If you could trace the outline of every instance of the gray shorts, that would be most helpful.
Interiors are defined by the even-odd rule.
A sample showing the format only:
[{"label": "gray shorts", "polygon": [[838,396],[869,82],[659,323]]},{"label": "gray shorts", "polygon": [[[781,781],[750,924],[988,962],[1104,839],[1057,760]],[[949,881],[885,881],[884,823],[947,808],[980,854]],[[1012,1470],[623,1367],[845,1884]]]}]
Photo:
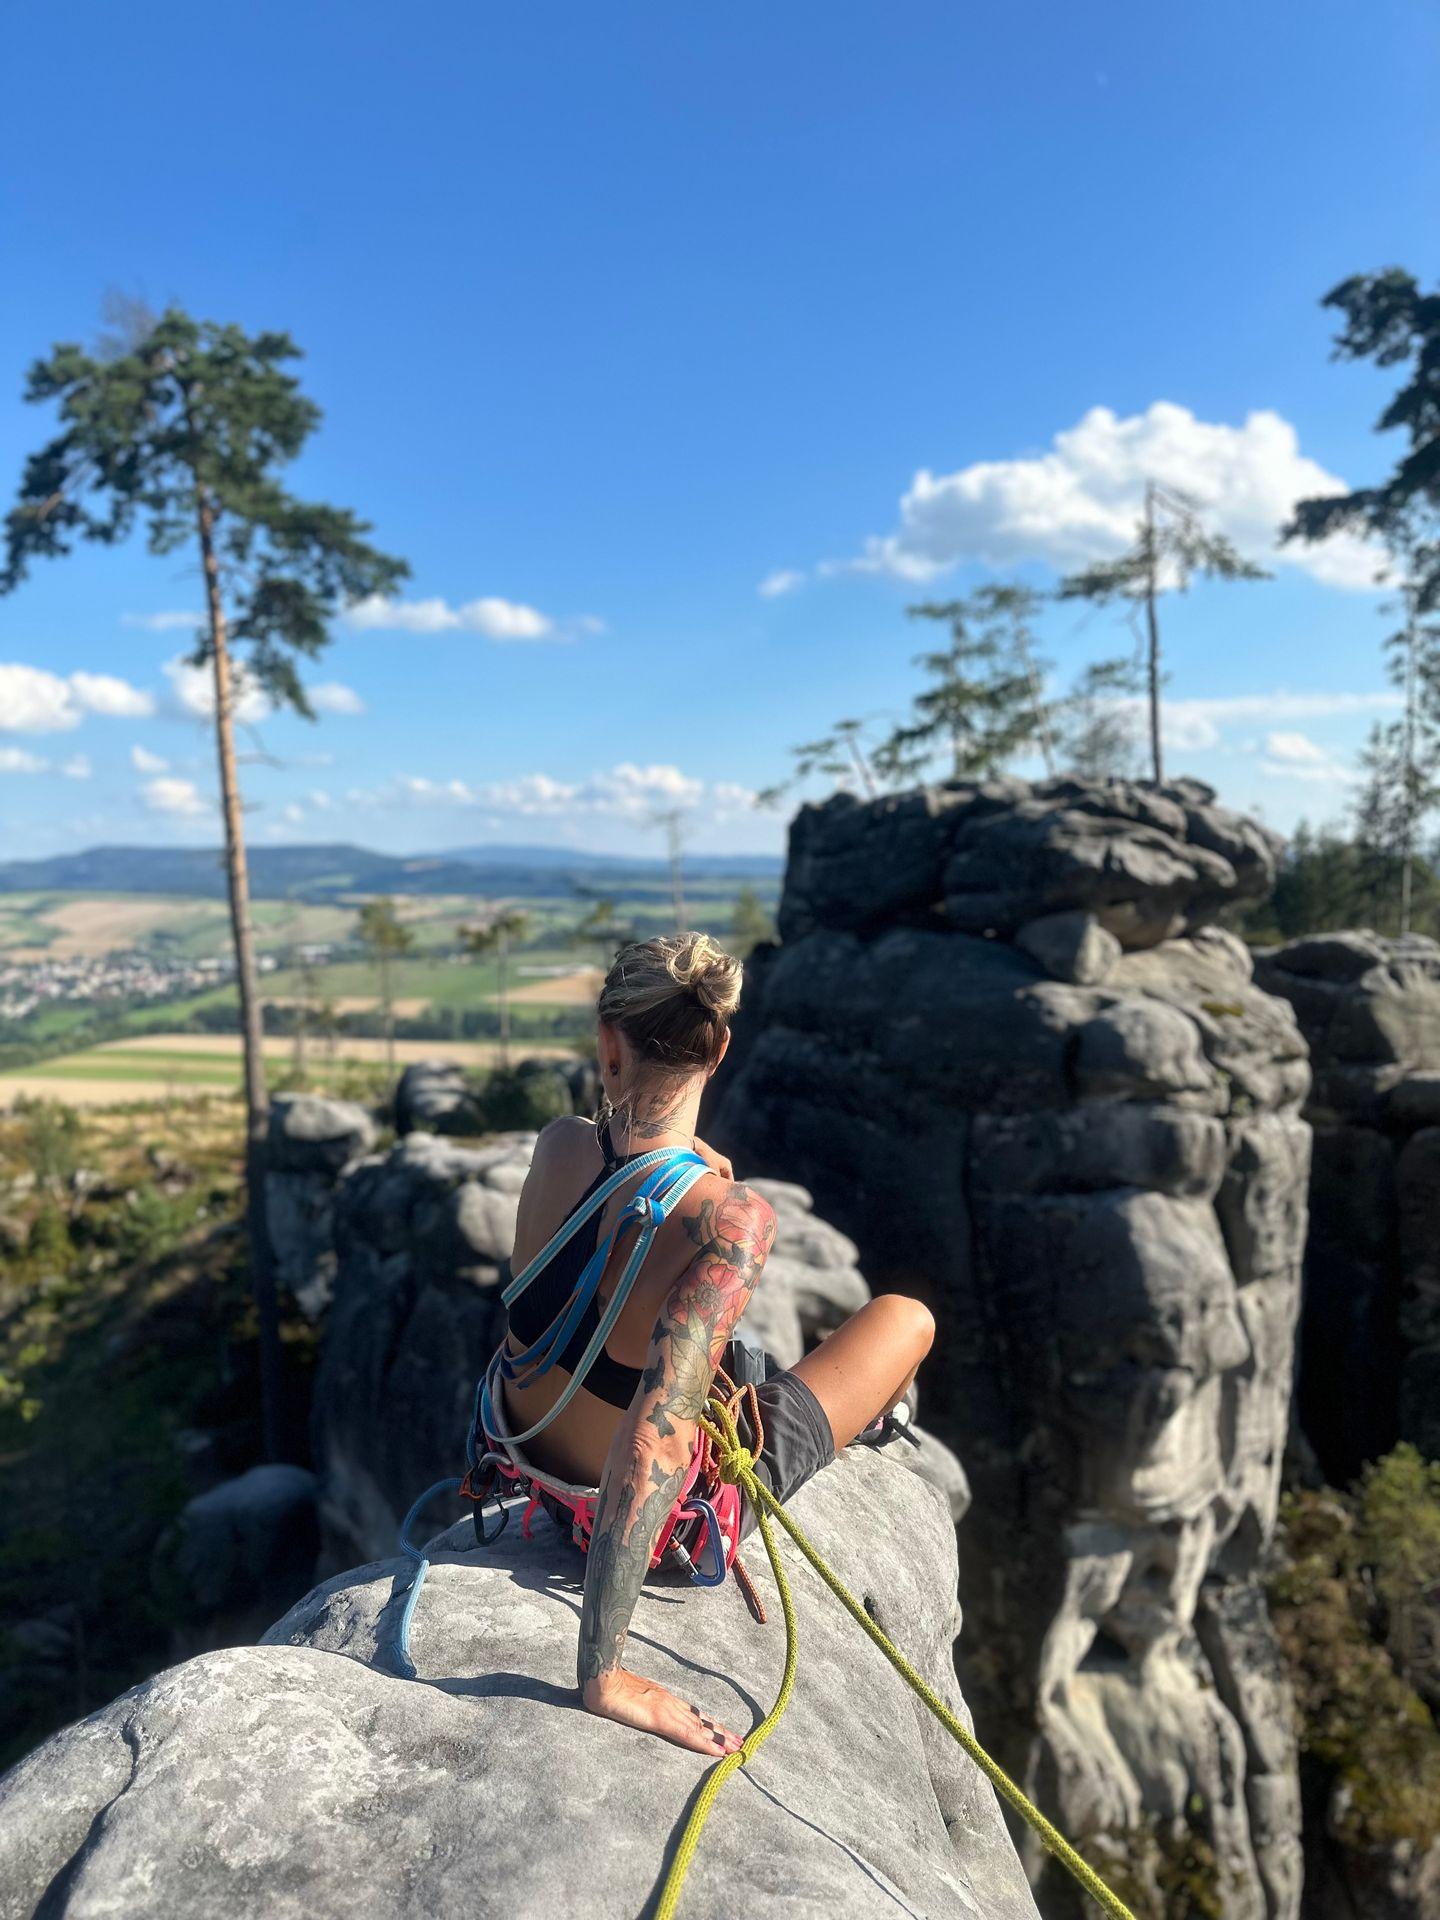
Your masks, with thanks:
[{"label": "gray shorts", "polygon": [[[810,1387],[793,1372],[780,1369],[755,1388],[763,1431],[756,1466],[757,1475],[781,1503],[786,1502],[817,1472],[836,1458],[828,1416]],[[756,1437],[742,1399],[737,1424],[739,1439],[751,1449]],[[741,1530],[741,1538],[754,1529],[755,1521],[747,1500]]]}]

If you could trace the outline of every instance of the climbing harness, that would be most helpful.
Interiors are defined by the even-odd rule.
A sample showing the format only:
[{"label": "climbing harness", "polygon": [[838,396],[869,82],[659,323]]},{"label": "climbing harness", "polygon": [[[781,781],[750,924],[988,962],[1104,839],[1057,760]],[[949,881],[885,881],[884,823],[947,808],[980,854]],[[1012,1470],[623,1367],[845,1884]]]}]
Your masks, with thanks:
[{"label": "climbing harness", "polygon": [[[680,1199],[708,1169],[706,1161],[687,1149],[667,1148],[640,1155],[603,1182],[502,1292],[506,1309],[532,1285],[549,1262],[624,1183],[642,1171],[646,1176],[622,1209],[613,1229],[588,1261],[560,1312],[537,1340],[516,1354],[503,1339],[477,1387],[466,1447],[467,1470],[463,1477],[439,1481],[418,1498],[401,1525],[399,1548],[416,1565],[397,1633],[397,1657],[406,1677],[417,1677],[408,1647],[415,1614],[430,1564],[427,1553],[409,1537],[429,1501],[451,1491],[474,1503],[474,1525],[478,1544],[490,1545],[504,1529],[517,1495],[525,1502],[521,1531],[528,1540],[537,1509],[569,1528],[575,1544],[588,1551],[599,1489],[569,1483],[533,1466],[522,1446],[552,1422],[571,1400],[601,1352],[635,1284],[658,1230]],[[698,1584],[718,1587],[732,1569],[752,1612],[762,1621],[765,1613],[738,1557],[743,1498],[737,1486],[720,1476],[710,1436],[697,1424],[693,1453],[677,1499],[659,1533],[649,1565],[677,1564]],[[556,1364],[598,1293],[610,1256],[621,1236],[634,1228],[635,1240],[590,1341],[560,1397],[541,1419],[517,1434],[508,1430],[501,1382],[529,1385]],[[753,1385],[737,1387],[719,1371],[723,1400],[733,1421],[745,1406],[759,1449],[764,1437]],[[485,1512],[493,1505],[500,1515],[490,1531]]]},{"label": "climbing harness", "polygon": [[1136,1920],[1131,1912],[985,1750],[972,1733],[904,1657],[819,1554],[754,1470],[755,1455],[740,1442],[732,1415],[722,1401],[712,1397],[709,1417],[699,1420],[713,1444],[721,1478],[740,1487],[751,1503],[779,1594],[786,1630],[786,1652],[781,1684],[773,1707],[736,1750],[719,1761],[706,1779],[688,1818],[660,1892],[654,1920],[672,1920],[703,1829],[724,1781],[751,1758],[775,1728],[787,1707],[796,1677],[798,1642],[793,1599],[769,1523],[777,1519],[817,1574],[911,1688],[1047,1848],[1112,1920]]}]

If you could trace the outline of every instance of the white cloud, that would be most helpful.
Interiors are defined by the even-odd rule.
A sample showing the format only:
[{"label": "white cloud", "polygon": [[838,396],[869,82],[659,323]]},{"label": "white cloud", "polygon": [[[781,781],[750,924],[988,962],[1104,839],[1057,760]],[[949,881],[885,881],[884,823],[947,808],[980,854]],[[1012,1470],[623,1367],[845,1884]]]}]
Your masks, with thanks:
[{"label": "white cloud", "polygon": [[1075,426],[1056,434],[1049,450],[1029,457],[975,463],[945,475],[919,470],[899,505],[899,526],[889,534],[869,537],[858,557],[820,563],[820,574],[853,571],[888,574],[909,582],[923,582],[967,560],[1001,567],[1038,560],[1062,572],[1115,556],[1132,542],[1147,478],[1183,492],[1248,557],[1308,573],[1325,584],[1354,589],[1374,586],[1376,551],[1348,534],[1312,547],[1277,545],[1278,531],[1299,499],[1346,492],[1345,483],[1299,451],[1296,428],[1274,411],[1253,411],[1239,427],[1201,420],[1183,406],[1159,400],[1142,413],[1122,418],[1106,407],[1093,407]]},{"label": "white cloud", "polygon": [[[1301,694],[1280,690],[1265,694],[1165,700],[1162,704],[1162,733],[1165,744],[1178,751],[1208,750],[1220,744],[1222,727],[1235,723],[1267,724],[1281,722],[1385,712],[1402,705],[1400,693],[1389,691]],[[1114,701],[1115,708],[1133,713],[1138,719],[1149,712],[1143,699],[1136,697]]]},{"label": "white cloud", "polygon": [[21,663],[0,663],[0,731],[41,733],[72,730],[80,725],[87,712],[110,716],[142,717],[155,711],[152,697],[115,676],[77,672],[65,677]]},{"label": "white cloud", "polygon": [[[173,696],[182,710],[195,718],[210,720],[214,719],[216,703],[211,665],[197,665],[186,656],[178,654],[165,664],[164,671],[171,684]],[[238,661],[233,670],[233,718],[243,724],[254,724],[266,718],[271,711],[271,704],[264,692],[252,682]]]},{"label": "white cloud", "polygon": [[111,717],[146,717],[154,712],[155,702],[151,695],[112,675],[75,672],[70,677],[70,684],[80,705],[89,712]]},{"label": "white cloud", "polygon": [[151,775],[167,772],[170,764],[166,759],[150,751],[142,745],[132,745],[130,753],[131,763],[135,770],[143,774]]},{"label": "white cloud", "polygon": [[1356,778],[1354,771],[1305,734],[1299,731],[1275,730],[1267,734],[1260,766],[1265,773],[1277,777],[1329,784],[1350,784]]},{"label": "white cloud", "polygon": [[311,706],[316,712],[348,716],[356,716],[365,713],[365,705],[359,694],[349,686],[338,682],[323,682],[307,686],[306,693]]},{"label": "white cloud", "polygon": [[[732,782],[707,783],[667,764],[640,765],[626,762],[578,781],[565,781],[540,771],[506,780],[474,784],[459,779],[435,780],[425,776],[403,776],[395,786],[399,798],[410,805],[471,807],[498,816],[533,818],[607,818],[644,826],[650,824],[656,812],[677,809],[723,819],[754,806],[753,791]],[[346,799],[354,805],[378,804],[384,796],[352,791]]]},{"label": "white cloud", "polygon": [[211,810],[210,803],[202,797],[192,780],[170,776],[150,779],[144,783],[143,792],[144,803],[150,811],[161,814],[188,817],[207,815]]},{"label": "white cloud", "polygon": [[784,567],[771,572],[758,584],[757,591],[761,597],[772,598],[787,595],[802,585],[806,577],[803,571]]},{"label": "white cloud", "polygon": [[14,747],[0,747],[0,774],[16,774],[39,773],[47,770],[50,762],[27,750]]},{"label": "white cloud", "polygon": [[292,802],[285,805],[282,811],[282,819],[291,825],[301,823],[305,817],[305,809],[298,803]]},{"label": "white cloud", "polygon": [[307,797],[310,805],[315,811],[330,811],[334,804],[330,794],[322,790],[312,790]]},{"label": "white cloud", "polygon": [[457,631],[474,632],[497,642],[560,640],[604,631],[604,624],[589,614],[568,622],[559,622],[531,606],[488,595],[456,606],[439,597],[403,602],[373,594],[351,606],[343,617],[352,628],[363,631],[400,631],[423,634]]},{"label": "white cloud", "polygon": [[86,780],[92,777],[93,767],[89,757],[83,754],[74,754],[62,763],[59,770],[63,777],[74,780]]},{"label": "white cloud", "polygon": [[203,618],[199,613],[188,611],[165,611],[151,614],[124,613],[121,617],[121,625],[128,628],[157,632],[167,632],[187,629],[196,630],[203,624]]}]

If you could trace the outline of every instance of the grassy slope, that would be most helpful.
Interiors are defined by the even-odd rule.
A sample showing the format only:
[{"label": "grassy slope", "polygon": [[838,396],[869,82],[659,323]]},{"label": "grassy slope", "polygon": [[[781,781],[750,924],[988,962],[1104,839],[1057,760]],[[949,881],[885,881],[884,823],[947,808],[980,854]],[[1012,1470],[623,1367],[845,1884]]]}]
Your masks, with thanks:
[{"label": "grassy slope", "polygon": [[[170,1658],[169,1621],[149,1573],[152,1553],[166,1526],[199,1485],[187,1467],[182,1435],[190,1428],[212,1433],[211,1477],[240,1470],[257,1458],[255,1351],[240,1227],[236,1110],[228,1102],[192,1109],[168,1134],[158,1110],[88,1115],[61,1122],[52,1108],[0,1122],[0,1514],[0,1768],[49,1730],[107,1700]],[[314,1336],[302,1324],[286,1324],[291,1447],[304,1448],[303,1396]],[[5,1630],[38,1618],[69,1642],[62,1658],[47,1666]]]}]

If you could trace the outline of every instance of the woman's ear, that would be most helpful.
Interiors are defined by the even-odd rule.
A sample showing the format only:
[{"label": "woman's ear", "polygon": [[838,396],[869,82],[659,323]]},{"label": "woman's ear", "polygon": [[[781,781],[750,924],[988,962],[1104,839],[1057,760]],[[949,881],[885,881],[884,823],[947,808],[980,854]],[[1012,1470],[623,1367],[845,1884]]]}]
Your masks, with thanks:
[{"label": "woman's ear", "polygon": [[623,1064],[619,1037],[614,1027],[603,1021],[597,1027],[597,1058],[604,1084],[609,1085],[618,1079]]},{"label": "woman's ear", "polygon": [[715,1059],[708,1070],[707,1077],[713,1075],[727,1054],[731,1038],[731,1030],[727,1027],[723,1035],[720,1047]]}]

